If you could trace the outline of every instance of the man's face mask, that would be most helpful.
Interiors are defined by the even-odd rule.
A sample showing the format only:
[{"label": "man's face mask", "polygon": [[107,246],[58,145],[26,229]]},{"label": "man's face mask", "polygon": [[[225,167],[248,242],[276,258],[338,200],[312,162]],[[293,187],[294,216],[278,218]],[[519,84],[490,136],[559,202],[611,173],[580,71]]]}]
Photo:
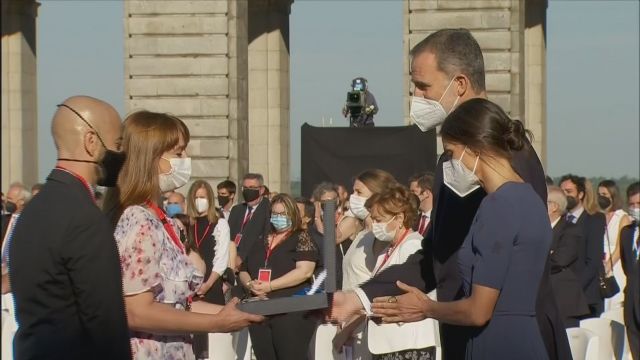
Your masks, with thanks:
[{"label": "man's face mask", "polygon": [[[419,128],[424,132],[428,131],[442,124],[448,114],[447,113],[441,103],[442,100],[453,83],[454,79],[452,79],[441,97],[439,101],[413,96],[410,108],[410,117]],[[450,110],[453,110],[456,106],[461,96],[457,96],[455,101]]]},{"label": "man's face mask", "polygon": [[119,173],[126,159],[126,155],[122,152],[118,152],[108,149],[101,137],[95,128],[74,109],[65,104],[59,104],[58,107],[63,106],[70,110],[80,118],[88,127],[94,131],[101,144],[105,149],[105,153],[100,161],[79,160],[75,159],[61,158],[57,160],[80,162],[91,163],[96,164],[99,168],[99,178],[96,185],[107,187],[114,187],[116,186]]}]

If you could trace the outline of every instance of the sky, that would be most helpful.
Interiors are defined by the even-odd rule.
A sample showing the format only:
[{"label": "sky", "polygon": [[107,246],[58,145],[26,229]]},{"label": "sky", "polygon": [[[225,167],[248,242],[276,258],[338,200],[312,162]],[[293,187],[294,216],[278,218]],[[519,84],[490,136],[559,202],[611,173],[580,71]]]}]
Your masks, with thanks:
[{"label": "sky", "polygon": [[[547,131],[548,173],[555,177],[570,172],[592,177],[640,177],[640,124],[639,2],[634,0],[622,1],[599,1],[551,0],[547,12]],[[402,125],[403,63],[402,42],[402,0],[346,1],[295,0],[290,20],[291,90],[291,179],[300,178],[300,126],[306,122],[317,126],[328,125],[331,118],[333,126],[346,126],[347,122],[340,113],[351,79],[357,76],[366,77],[380,107],[376,120],[378,126]],[[55,163],[55,151],[50,134],[50,122],[57,103],[74,94],[87,94],[110,102],[124,117],[124,87],[123,2],[107,0],[63,1],[59,0],[41,0],[38,18],[38,62],[39,176],[42,181]]]}]

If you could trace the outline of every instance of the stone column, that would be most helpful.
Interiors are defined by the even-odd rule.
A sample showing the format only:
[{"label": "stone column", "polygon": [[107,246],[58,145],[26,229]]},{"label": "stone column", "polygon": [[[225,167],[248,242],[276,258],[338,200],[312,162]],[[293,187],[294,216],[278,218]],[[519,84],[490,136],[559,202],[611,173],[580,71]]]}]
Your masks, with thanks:
[{"label": "stone column", "polygon": [[1,182],[2,190],[6,191],[10,183],[17,181],[24,182],[28,187],[38,182],[37,104],[36,57],[36,20],[39,3],[33,0],[2,0],[1,5],[2,35],[1,41],[2,53],[2,133]]},{"label": "stone column", "polygon": [[263,174],[269,189],[280,192],[290,192],[289,149],[289,28],[290,0],[251,0],[249,4],[248,42],[249,100],[249,171]]},{"label": "stone column", "polygon": [[[484,57],[486,76],[486,86],[489,99],[502,106],[511,117],[524,120],[526,125],[531,127],[538,142],[544,141],[542,132],[544,120],[529,122],[523,116],[537,113],[544,113],[544,97],[540,96],[536,101],[525,101],[525,82],[532,81],[539,88],[544,86],[544,72],[531,71],[531,66],[525,67],[522,56],[525,40],[523,31],[524,23],[524,0],[405,0],[405,23],[404,38],[406,55],[404,76],[406,81],[405,104],[405,121],[409,123],[410,84],[408,51],[417,43],[433,32],[446,28],[467,28],[480,44]],[[542,7],[543,1],[536,0],[531,2],[527,0],[527,7],[531,12],[534,8],[539,14],[546,14],[546,4]],[[544,68],[545,57],[544,52],[534,55],[537,66]],[[442,152],[441,141],[438,141],[438,153]],[[527,107],[530,113],[525,113],[523,106]],[[526,79],[526,71],[530,71]]]},{"label": "stone column", "polygon": [[[237,181],[238,173],[247,167],[241,163],[244,155],[242,139],[246,138],[242,130],[245,117],[241,103],[244,89],[242,84],[247,75],[242,66],[242,50],[246,43],[246,31],[241,30],[247,24],[243,1],[227,0],[176,1],[164,0],[126,0],[125,5],[125,104],[128,112],[143,109],[159,112],[167,112],[182,118],[191,131],[191,140],[187,150],[192,159],[192,180],[204,179],[214,185],[227,178]],[[181,191],[189,190],[186,185]]]}]

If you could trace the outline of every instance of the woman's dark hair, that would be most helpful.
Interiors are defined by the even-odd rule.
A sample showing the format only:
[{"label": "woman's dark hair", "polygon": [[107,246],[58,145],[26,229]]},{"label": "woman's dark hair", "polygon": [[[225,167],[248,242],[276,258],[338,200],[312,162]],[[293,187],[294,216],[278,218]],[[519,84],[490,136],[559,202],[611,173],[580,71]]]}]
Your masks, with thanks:
[{"label": "woman's dark hair", "polygon": [[528,146],[532,135],[530,131],[525,129],[522,123],[518,120],[512,120],[499,106],[488,100],[481,98],[474,98],[463,103],[447,116],[441,128],[440,134],[444,140],[465,145],[473,151],[482,152],[492,152],[510,159],[513,152],[521,150]]}]

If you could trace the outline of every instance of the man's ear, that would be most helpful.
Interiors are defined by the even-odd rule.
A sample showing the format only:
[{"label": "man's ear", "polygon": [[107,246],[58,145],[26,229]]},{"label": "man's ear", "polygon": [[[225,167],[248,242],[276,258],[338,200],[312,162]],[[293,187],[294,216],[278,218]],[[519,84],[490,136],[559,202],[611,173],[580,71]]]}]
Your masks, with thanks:
[{"label": "man's ear", "polygon": [[466,75],[462,74],[460,74],[454,78],[454,84],[456,91],[456,95],[461,97],[465,95],[466,93],[472,89],[470,80],[469,79]]},{"label": "man's ear", "polygon": [[84,148],[86,152],[89,156],[93,158],[96,154],[98,150],[99,144],[99,140],[95,132],[91,131],[88,131],[84,133],[83,138],[83,142]]}]

